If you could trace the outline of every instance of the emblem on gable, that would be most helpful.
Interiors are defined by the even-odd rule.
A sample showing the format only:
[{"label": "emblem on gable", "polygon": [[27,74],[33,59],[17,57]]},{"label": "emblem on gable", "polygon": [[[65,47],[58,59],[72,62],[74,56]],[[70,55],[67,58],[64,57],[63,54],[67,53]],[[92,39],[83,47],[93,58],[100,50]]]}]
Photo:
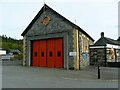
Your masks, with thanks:
[{"label": "emblem on gable", "polygon": [[50,21],[51,20],[49,16],[46,16],[42,21],[41,23],[45,24],[43,25],[48,25]]}]

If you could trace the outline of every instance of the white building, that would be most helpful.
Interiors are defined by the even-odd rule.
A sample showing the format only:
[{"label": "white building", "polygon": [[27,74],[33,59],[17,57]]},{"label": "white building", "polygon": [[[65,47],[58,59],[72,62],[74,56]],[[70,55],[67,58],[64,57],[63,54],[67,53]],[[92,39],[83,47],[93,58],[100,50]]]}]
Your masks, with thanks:
[{"label": "white building", "polygon": [[6,50],[2,48],[0,48],[0,55],[6,55]]}]

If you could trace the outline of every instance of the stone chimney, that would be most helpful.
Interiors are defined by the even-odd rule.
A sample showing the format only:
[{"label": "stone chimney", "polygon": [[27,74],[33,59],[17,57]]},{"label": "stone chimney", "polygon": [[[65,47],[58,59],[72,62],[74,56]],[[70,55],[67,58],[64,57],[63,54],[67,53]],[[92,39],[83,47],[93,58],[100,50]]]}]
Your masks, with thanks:
[{"label": "stone chimney", "polygon": [[120,41],[120,37],[118,37],[117,41]]},{"label": "stone chimney", "polygon": [[105,37],[104,36],[104,32],[101,32],[101,38]]}]

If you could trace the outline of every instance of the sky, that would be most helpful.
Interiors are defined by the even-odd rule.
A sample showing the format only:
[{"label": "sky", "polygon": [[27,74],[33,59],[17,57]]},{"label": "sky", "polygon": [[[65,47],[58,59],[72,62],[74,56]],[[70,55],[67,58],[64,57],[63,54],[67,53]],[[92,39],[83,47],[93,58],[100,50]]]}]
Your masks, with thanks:
[{"label": "sky", "polygon": [[95,41],[99,39],[100,37],[100,33],[103,32],[105,33],[105,36],[113,39],[117,39],[118,37],[118,1],[120,0],[1,0],[0,3],[0,35],[4,34],[5,35],[12,37],[13,38],[20,39],[24,38],[21,35],[21,34],[33,19],[40,10],[44,4],[44,2],[53,9],[59,13],[63,16],[71,21],[80,27],[92,37]]}]

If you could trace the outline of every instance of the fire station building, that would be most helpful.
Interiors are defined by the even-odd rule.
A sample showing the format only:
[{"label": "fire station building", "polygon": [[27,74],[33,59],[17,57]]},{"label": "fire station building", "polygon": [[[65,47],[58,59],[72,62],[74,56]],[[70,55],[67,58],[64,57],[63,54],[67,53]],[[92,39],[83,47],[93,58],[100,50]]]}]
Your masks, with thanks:
[{"label": "fire station building", "polygon": [[23,65],[30,66],[43,67],[56,68],[73,69],[78,70],[83,67],[89,65],[89,45],[93,45],[94,40],[93,39],[92,37],[88,35],[85,31],[78,26],[73,23],[58,13],[47,5],[45,4],[35,17],[21,35],[23,36]]}]

